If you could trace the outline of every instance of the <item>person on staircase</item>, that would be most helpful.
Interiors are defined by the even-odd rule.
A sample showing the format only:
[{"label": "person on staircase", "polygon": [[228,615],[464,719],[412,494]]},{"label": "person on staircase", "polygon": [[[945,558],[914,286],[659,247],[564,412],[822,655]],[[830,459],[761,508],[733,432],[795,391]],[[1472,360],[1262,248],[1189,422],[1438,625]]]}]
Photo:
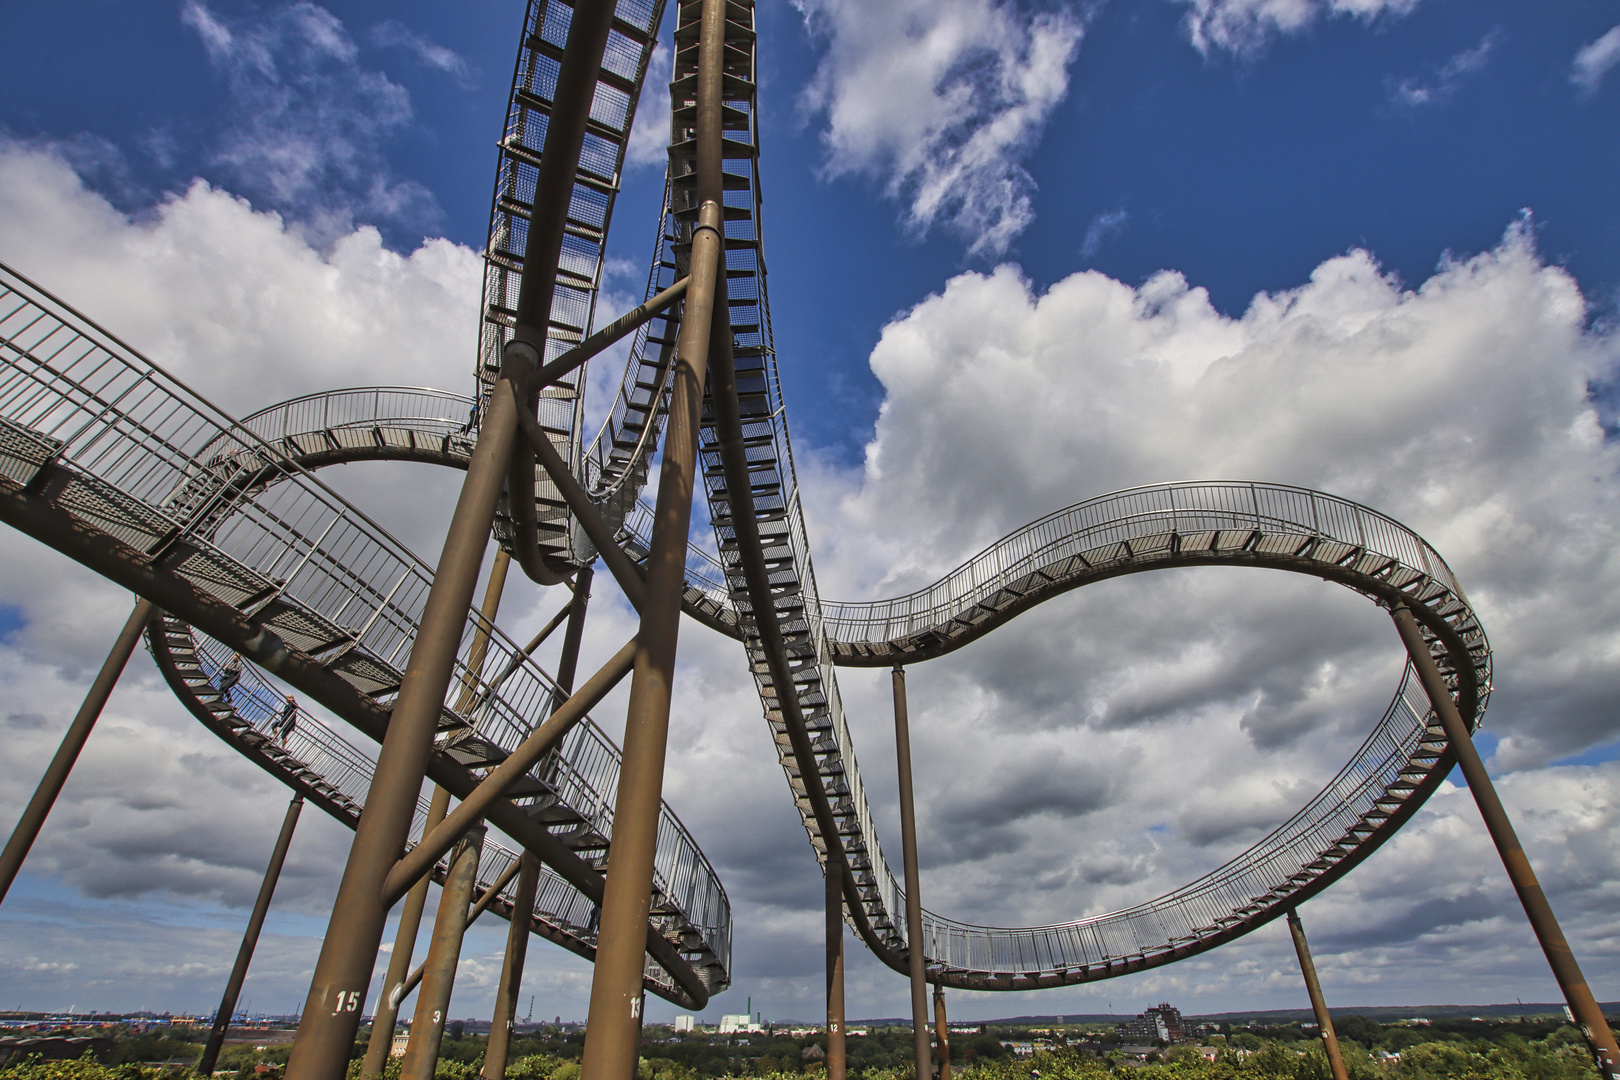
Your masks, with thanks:
[{"label": "person on staircase", "polygon": [[277,740],[281,745],[285,746],[287,739],[295,728],[298,704],[295,695],[288,693],[279,718],[273,726]]},{"label": "person on staircase", "polygon": [[239,653],[233,653],[220,670],[217,684],[219,693],[226,704],[234,707],[231,697],[231,691],[239,682],[242,672],[242,662]]}]

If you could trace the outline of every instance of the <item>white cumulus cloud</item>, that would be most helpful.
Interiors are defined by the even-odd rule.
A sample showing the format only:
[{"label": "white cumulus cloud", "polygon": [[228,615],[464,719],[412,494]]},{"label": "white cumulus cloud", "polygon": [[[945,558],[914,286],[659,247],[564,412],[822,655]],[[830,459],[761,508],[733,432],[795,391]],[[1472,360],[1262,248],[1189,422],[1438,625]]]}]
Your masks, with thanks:
[{"label": "white cumulus cloud", "polygon": [[[829,596],[888,596],[930,581],[984,544],[1052,509],[1132,483],[1220,475],[1308,484],[1365,502],[1417,528],[1452,562],[1497,650],[1497,688],[1486,721],[1505,798],[1599,996],[1613,999],[1620,971],[1611,942],[1620,764],[1556,764],[1620,736],[1611,705],[1620,691],[1620,523],[1613,446],[1593,387],[1613,379],[1618,349],[1567,272],[1540,259],[1525,221],[1490,251],[1448,261],[1425,281],[1406,287],[1363,251],[1328,258],[1295,290],[1258,296],[1241,316],[1222,315],[1197,285],[1170,271],[1134,286],[1086,271],[1038,290],[1013,267],[959,275],[889,324],[871,356],[886,399],[863,467],[839,471],[800,448],[818,573]],[[1389,698],[1401,657],[1386,615],[1349,591],[1288,575],[1207,570],[1115,580],[1048,603],[949,658],[909,673],[926,903],[967,921],[1028,926],[1147,900],[1219,865],[1301,805],[1345,760]],[[291,394],[368,381],[465,386],[477,326],[477,253],[439,240],[398,255],[360,228],[317,250],[275,216],[201,183],[132,218],[84,188],[60,154],[11,144],[0,150],[0,259],[34,276],[238,414]],[[40,995],[69,993],[95,968],[95,1008],[134,1006],[116,990],[147,976],[160,1005],[210,1006],[286,795],[189,720],[138,656],[0,923],[0,979]],[[736,911],[736,988],[708,1011],[733,1011],[747,993],[775,1016],[817,1015],[821,885],[737,643],[683,626],[665,793],[720,872]],[[1343,1002],[1557,998],[1466,792],[1443,790],[1398,838],[1306,910],[1328,991]],[[21,535],[0,529],[0,601],[21,611],[24,627],[0,641],[1,722],[12,756],[0,781],[0,814],[15,817],[83,686],[129,608],[129,597]],[[1167,995],[1190,1009],[1295,1006],[1300,987],[1285,933],[1275,926],[1189,964],[1021,1000],[952,994],[954,1015],[1100,1011],[1107,1002]],[[348,835],[310,809],[255,979],[265,998],[300,999]],[[326,474],[432,558],[459,477],[348,466]],[[849,671],[841,682],[881,830],[894,851],[893,743],[887,673]],[[546,1015],[583,1016],[589,967],[537,944],[531,974]],[[597,580],[582,666],[587,670],[634,633],[634,618],[604,575]],[[868,1016],[904,1013],[905,983],[851,947],[850,993]],[[457,1014],[488,1015],[488,978],[504,927],[494,923],[471,944]],[[524,639],[560,606],[559,596],[511,584],[500,622]],[[624,713],[624,688],[595,713],[613,731]]]},{"label": "white cumulus cloud", "polygon": [[907,0],[879,5],[852,0],[795,0],[814,38],[824,43],[825,53],[802,99],[806,110],[825,119],[826,175],[864,175],[879,180],[889,195],[902,203],[904,224],[919,234],[941,225],[967,241],[972,255],[1000,255],[1033,221],[1034,182],[1020,163],[1039,139],[1048,117],[1067,92],[1070,64],[1079,49],[1084,20],[1067,7],[1029,15],[1009,0]]}]

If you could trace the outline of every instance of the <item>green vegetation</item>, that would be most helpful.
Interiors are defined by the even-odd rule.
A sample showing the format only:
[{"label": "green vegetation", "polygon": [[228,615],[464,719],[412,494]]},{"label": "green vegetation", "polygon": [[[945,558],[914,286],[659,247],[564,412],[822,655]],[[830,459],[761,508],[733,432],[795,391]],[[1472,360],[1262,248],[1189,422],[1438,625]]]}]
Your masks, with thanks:
[{"label": "green vegetation", "polygon": [[[998,1027],[977,1035],[957,1035],[952,1044],[954,1069],[959,1080],[1293,1080],[1329,1080],[1329,1069],[1318,1039],[1297,1024],[1228,1028],[1203,1040],[1215,1057],[1208,1061],[1199,1047],[1184,1044],[1157,1048],[1143,1061],[1125,1055],[1111,1033]],[[1343,1016],[1336,1024],[1352,1080],[1598,1080],[1582,1037],[1572,1027],[1551,1021],[1505,1022],[1438,1020],[1428,1026],[1384,1025],[1359,1016]],[[668,1028],[647,1028],[637,1080],[705,1080],[724,1077],[756,1077],[765,1080],[825,1080],[823,1036],[675,1034]],[[194,1062],[201,1044],[186,1033],[136,1033],[125,1030],[105,1064],[87,1057],[67,1062],[28,1061],[0,1067],[0,1080],[190,1080],[189,1066],[138,1064],[155,1061]],[[507,1080],[578,1080],[584,1035],[551,1029],[515,1038]],[[848,1039],[848,1080],[914,1080],[910,1030],[895,1026]],[[225,1050],[217,1068],[241,1080],[274,1080],[280,1075],[290,1048],[237,1045]],[[437,1072],[439,1080],[477,1080],[485,1046],[483,1035],[446,1037]],[[1053,1046],[1030,1057],[1014,1057],[1003,1043],[1040,1041]],[[358,1080],[365,1039],[357,1043],[348,1080]],[[392,1059],[383,1080],[397,1080],[400,1061]]]}]

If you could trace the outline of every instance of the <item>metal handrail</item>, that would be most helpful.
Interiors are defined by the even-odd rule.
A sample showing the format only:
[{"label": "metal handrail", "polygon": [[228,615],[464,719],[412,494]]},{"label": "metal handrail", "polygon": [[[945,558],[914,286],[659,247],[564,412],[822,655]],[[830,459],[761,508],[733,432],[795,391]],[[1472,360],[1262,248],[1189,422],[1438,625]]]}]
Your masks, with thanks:
[{"label": "metal handrail", "polygon": [[[1253,528],[1347,539],[1321,529],[1320,520],[1329,513],[1350,515],[1358,546],[1385,552],[1437,580],[1466,603],[1466,598],[1448,567],[1431,546],[1386,515],[1347,499],[1288,485],[1216,480],[1148,485],[1114,492],[1053,512],[994,542],[931,584],[901,596],[866,602],[816,600],[831,639],[848,644],[889,644],[926,631],[939,632],[956,617],[1034,569],[1126,538],[1140,538],[1154,531],[1132,527],[1143,521],[1162,521],[1164,532],[1190,533]],[[1196,499],[1214,492],[1246,498],[1251,506],[1200,504]],[[1311,509],[1311,527],[1285,513],[1285,504],[1301,500]],[[1111,508],[1156,496],[1168,496],[1169,504],[1119,512]]]},{"label": "metal handrail", "polygon": [[[319,715],[300,705],[296,711],[296,721],[287,735],[278,737],[275,731],[285,705],[278,689],[251,664],[243,664],[236,685],[228,697],[232,714],[269,743],[276,743],[289,761],[318,776],[353,807],[353,816],[344,823],[353,828],[368,792],[376,759],[361,747],[347,741]],[[593,918],[594,904],[543,863],[534,914],[588,944],[595,941]],[[215,694],[231,650],[186,628],[198,661],[198,671]],[[518,854],[492,839],[486,840],[480,862],[480,880],[492,883]],[[419,796],[408,836],[407,850],[421,841],[429,801]],[[510,900],[516,884],[509,884],[500,895]]]},{"label": "metal handrail", "polygon": [[[875,896],[878,910],[867,912],[893,952],[906,948],[904,895],[878,844],[838,687],[834,646],[876,646],[898,659],[914,634],[966,637],[953,621],[1038,569],[1047,574],[1063,558],[1072,584],[1085,580],[1086,556],[1109,542],[1120,547],[1109,566],[1116,573],[1165,560],[1152,542],[1140,553],[1121,541],[1163,536],[1168,551],[1182,534],[1233,527],[1240,518],[1257,532],[1351,537],[1342,556],[1357,563],[1366,550],[1383,550],[1406,584],[1446,609],[1454,628],[1466,633],[1482,698],[1489,691],[1490,653],[1454,577],[1433,549],[1391,519],[1343,500],[1276,485],[1160,485],[1102,497],[1048,516],[998,542],[930,586],[903,597],[863,604],[823,601],[818,597],[775,355],[763,261],[757,245],[738,245],[740,281],[752,285],[752,309],[731,312],[737,355],[763,356],[765,408],[748,414],[750,482],[768,498],[755,497],[756,512],[786,519],[787,561],[772,551],[771,584],[804,606],[777,611],[784,637],[814,649],[815,663],[795,670],[793,687],[775,687],[758,636],[743,635],[768,722],[789,776],[797,770],[778,703],[781,694],[798,693],[806,725],[816,733],[818,768],[832,794],[833,812],[862,896]],[[1116,973],[1111,962],[1215,941],[1227,932],[1234,913],[1330,873],[1334,850],[1352,851],[1364,845],[1350,833],[1400,777],[1427,776],[1434,766],[1415,757],[1426,736],[1428,711],[1408,672],[1390,705],[1351,762],[1301,811],[1239,857],[1180,890],[1121,911],[1044,928],[979,927],[924,911],[925,952],[937,970],[1027,977],[1035,972],[1070,979],[1074,969],[1105,965],[1098,977]],[[728,236],[760,235],[760,201],[753,160],[731,163],[750,190],[729,201]],[[688,573],[726,585],[733,617],[751,604],[738,559],[716,527],[717,546],[724,554],[718,574],[704,574],[703,559],[688,560]],[[713,522],[734,511],[723,478],[706,475]],[[758,124],[747,82],[725,104],[749,116],[746,136],[758,147]],[[813,846],[825,862],[819,823],[807,799],[795,799]],[[1062,577],[1041,595],[1055,594]],[[666,197],[666,220],[675,208]]]},{"label": "metal handrail", "polygon": [[[388,697],[403,675],[398,659],[408,653],[431,579],[431,568],[272,444],[238,424],[195,392],[13,271],[0,268],[0,425],[41,449],[31,460],[10,458],[26,483],[46,460],[72,470],[95,499],[102,526],[145,549],[184,552],[179,571],[234,605],[258,595],[275,595],[275,611],[264,623],[290,643],[323,656],[334,648],[333,670],[380,698]],[[464,628],[451,685],[472,687],[482,706],[473,726],[478,737],[507,751],[519,745],[556,699],[556,685],[514,642],[473,614]],[[693,863],[724,892],[689,834],[665,807],[672,835],[686,839],[659,864],[664,878],[684,877]],[[721,903],[707,922],[692,924],[723,962],[729,962],[729,908]],[[503,670],[515,660],[516,667],[496,693],[485,694],[484,670]],[[489,637],[480,671],[467,667],[473,641],[481,632]],[[611,803],[611,794],[593,790],[595,804]],[[253,481],[241,482],[249,458]]]}]

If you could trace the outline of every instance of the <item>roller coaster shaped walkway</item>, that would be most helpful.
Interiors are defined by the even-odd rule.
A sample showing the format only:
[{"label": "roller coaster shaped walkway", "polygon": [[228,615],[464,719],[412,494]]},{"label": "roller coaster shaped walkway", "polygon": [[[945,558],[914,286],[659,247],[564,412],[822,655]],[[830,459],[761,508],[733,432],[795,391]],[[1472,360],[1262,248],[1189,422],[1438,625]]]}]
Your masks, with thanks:
[{"label": "roller coaster shaped walkway", "polygon": [[[510,335],[525,233],[568,8],[529,3],[491,211],[475,397],[400,386],[340,390],[284,402],[238,422],[14,270],[0,269],[0,518],[155,603],[164,613],[148,627],[148,645],[179,699],[211,731],[338,819],[356,824],[376,757],[346,739],[325,715],[380,741],[434,571],[313,475],[327,464],[389,459],[467,468]],[[844,877],[845,918],[884,964],[907,972],[906,899],[880,847],[839,694],[836,667],[911,664],[947,655],[1037,604],[1096,580],[1161,568],[1229,564],[1289,571],[1341,584],[1384,606],[1409,606],[1469,728],[1477,727],[1491,686],[1490,648],[1463,591],[1440,556],[1415,533],[1379,513],[1327,494],[1273,484],[1222,481],[1164,484],[1116,492],[1057,511],[1003,538],[924,590],[870,603],[822,600],[815,585],[771,336],[761,229],[751,4],[726,4],[724,262],[747,490],[731,490],[712,384],[703,403],[699,461],[719,558],[689,546],[682,609],[743,644],[792,795],[823,871]],[[1452,750],[1409,663],[1387,707],[1347,765],[1297,814],[1237,858],[1178,890],[1130,908],[1046,927],[981,927],[923,911],[922,938],[929,982],[979,990],[1026,990],[1108,978],[1186,958],[1248,933],[1330,885],[1390,838],[1450,772]],[[542,858],[546,868],[529,921],[534,933],[593,958],[619,762],[617,748],[588,720],[490,807],[488,821]],[[536,417],[624,551],[639,563],[649,552],[652,511],[640,498],[668,405],[679,303],[636,329],[614,408],[591,443],[582,439],[584,368],[547,389]],[[619,2],[568,218],[545,359],[580,344],[592,321],[612,200],[664,3]],[[524,650],[470,611],[427,775],[463,797],[567,696]],[[645,980],[647,990],[694,1010],[729,983],[731,914],[723,888],[693,839],[666,805],[659,829]],[[695,78],[697,3],[682,0],[677,24],[670,178],[647,290],[649,299],[681,280],[696,215],[689,87]],[[494,534],[562,579],[597,556],[554,480],[537,473],[532,517],[505,499]],[[255,666],[310,696],[327,714],[301,709],[289,735],[273,736],[282,694]],[[487,843],[479,877],[497,885],[517,853]],[[232,650],[252,661],[237,687],[221,694],[217,673]],[[783,649],[792,689],[778,687],[771,648]],[[746,571],[748,552],[764,559],[768,589]],[[793,743],[806,737],[813,753],[814,778]],[[490,910],[514,918],[507,886]]]}]

